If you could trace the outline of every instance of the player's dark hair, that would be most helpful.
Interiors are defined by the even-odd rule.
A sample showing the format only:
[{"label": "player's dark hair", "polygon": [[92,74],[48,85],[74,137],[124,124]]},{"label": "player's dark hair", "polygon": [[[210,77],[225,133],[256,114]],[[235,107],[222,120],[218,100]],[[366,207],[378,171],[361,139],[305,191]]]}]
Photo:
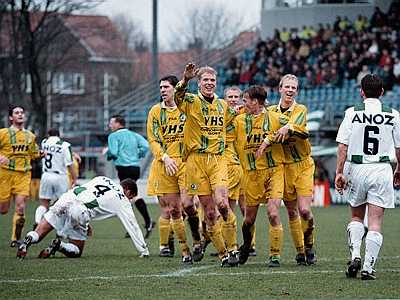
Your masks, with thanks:
[{"label": "player's dark hair", "polygon": [[52,128],[48,130],[48,135],[51,136],[55,136],[59,137],[60,135],[60,133],[58,129]]},{"label": "player's dark hair", "polygon": [[115,119],[115,123],[116,122],[123,126],[124,128],[126,123],[125,118],[120,115],[114,115],[110,118],[114,118]]},{"label": "player's dark hair", "polygon": [[167,81],[174,87],[176,86],[179,81],[177,77],[174,75],[169,75],[162,77],[159,81],[160,84],[161,82],[162,81]]},{"label": "player's dark hair", "polygon": [[130,178],[126,178],[120,182],[120,185],[125,189],[131,191],[134,196],[137,196],[138,192],[138,190],[136,182],[132,179]]},{"label": "player's dark hair", "polygon": [[24,112],[25,110],[25,108],[21,105],[15,105],[13,104],[9,106],[8,112],[8,116],[11,117],[13,114],[14,109],[19,108],[21,108]]},{"label": "player's dark hair", "polygon": [[247,94],[251,99],[257,99],[257,100],[260,105],[264,105],[267,97],[267,92],[264,87],[258,85],[254,85],[246,89],[243,93],[243,94]]},{"label": "player's dark hair", "polygon": [[361,83],[361,88],[367,98],[378,98],[381,96],[383,87],[383,83],[380,77],[374,74],[367,74],[362,78]]}]

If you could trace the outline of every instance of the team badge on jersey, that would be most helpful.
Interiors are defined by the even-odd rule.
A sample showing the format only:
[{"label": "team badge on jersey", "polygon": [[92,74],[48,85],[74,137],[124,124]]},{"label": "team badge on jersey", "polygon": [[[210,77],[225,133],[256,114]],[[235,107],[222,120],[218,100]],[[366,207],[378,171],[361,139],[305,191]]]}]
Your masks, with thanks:
[{"label": "team badge on jersey", "polygon": [[184,113],[180,113],[180,114],[179,118],[181,122],[185,122],[186,118],[186,117]]},{"label": "team badge on jersey", "polygon": [[279,116],[279,123],[283,126],[287,124],[288,123],[288,119],[284,116]]}]

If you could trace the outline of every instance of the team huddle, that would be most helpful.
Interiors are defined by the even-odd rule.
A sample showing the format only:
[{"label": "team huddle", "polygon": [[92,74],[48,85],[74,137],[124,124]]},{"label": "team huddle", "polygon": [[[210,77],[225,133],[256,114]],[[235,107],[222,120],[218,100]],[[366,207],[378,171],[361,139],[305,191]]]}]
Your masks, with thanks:
[{"label": "team huddle", "polygon": [[[298,77],[288,74],[282,77],[279,84],[280,100],[277,105],[267,106],[267,93],[262,86],[252,86],[243,91],[236,87],[226,88],[223,99],[216,97],[217,72],[211,67],[198,68],[190,62],[186,65],[181,82],[174,76],[166,76],[159,80],[161,101],[150,110],[147,122],[147,136],[153,159],[147,184],[148,194],[157,196],[162,210],[158,219],[160,257],[174,256],[173,238],[177,238],[183,265],[190,265],[203,259],[207,245],[213,243],[222,267],[231,267],[246,263],[249,256],[255,255],[255,225],[258,209],[261,204],[265,206],[269,223],[268,235],[269,243],[267,267],[280,267],[284,232],[280,216],[282,200],[288,215],[288,226],[296,253],[295,262],[299,265],[314,265],[317,260],[315,245],[315,221],[311,209],[313,197],[314,168],[307,126],[307,108],[295,100],[299,87]],[[0,195],[0,212],[7,213],[11,195],[15,195],[16,209],[13,220],[12,247],[20,240],[23,226],[27,178],[22,176],[30,170],[30,160],[43,156],[45,179],[41,184],[41,204],[35,213],[36,226],[18,246],[17,257],[24,258],[31,244],[38,243],[54,229],[58,235],[48,247],[40,252],[39,257],[48,258],[58,251],[69,257],[81,257],[85,241],[91,233],[90,221],[116,216],[120,219],[141,257],[148,257],[149,251],[132,209],[130,201],[138,195],[136,182],[130,178],[122,179],[119,184],[104,176],[96,177],[82,186],[76,186],[76,174],[72,167],[72,156],[69,144],[61,140],[54,129],[39,151],[32,134],[23,128],[23,107],[10,108],[9,116],[13,126],[0,130],[0,179],[12,187]],[[347,277],[356,277],[361,269],[361,279],[368,280],[375,279],[375,265],[382,242],[381,226],[385,208],[394,207],[393,185],[400,186],[400,168],[398,164],[393,176],[388,154],[395,148],[396,160],[400,161],[400,119],[397,111],[383,105],[378,98],[383,94],[382,82],[376,75],[366,75],[361,83],[361,94],[365,101],[347,110],[337,136],[339,144],[335,186],[339,193],[347,195],[353,216],[347,227],[351,257],[346,273]],[[243,244],[238,247],[236,202],[243,216],[241,227]],[[198,94],[188,93],[188,82],[195,77],[198,79]],[[191,230],[193,246],[189,247],[184,220],[185,216]],[[362,267],[360,249],[365,239],[365,259]],[[367,234],[363,224],[367,206],[368,210]],[[23,162],[15,150],[26,151]],[[153,223],[148,216],[146,224],[151,230]],[[69,191],[67,169],[71,174]],[[57,200],[54,205],[50,206],[52,200]]]},{"label": "team huddle", "polygon": [[[308,139],[309,135],[306,126],[307,107],[296,103],[294,99],[298,89],[298,79],[290,74],[282,78],[280,88],[282,98],[279,105],[266,108],[266,90],[260,86],[251,86],[243,92],[236,87],[225,89],[225,99],[219,99],[215,94],[217,74],[211,67],[196,68],[194,64],[188,64],[179,83],[174,75],[165,77],[160,80],[161,103],[154,106],[149,113],[147,128],[149,143],[154,156],[148,183],[149,195],[158,195],[163,212],[159,218],[160,234],[160,256],[170,251],[168,244],[171,226],[177,237],[182,251],[183,263],[188,264],[203,259],[205,245],[211,242],[218,251],[218,256],[223,267],[235,266],[246,263],[249,255],[254,255],[255,237],[255,221],[259,204],[266,204],[269,221],[269,238],[270,244],[268,267],[279,267],[282,249],[283,229],[279,215],[280,202],[284,200],[289,218],[289,227],[297,253],[296,262],[301,265],[311,265],[316,263],[316,254],[314,246],[315,224],[310,207],[312,201],[314,164],[311,155],[311,146]],[[194,224],[202,224],[203,241],[194,238],[193,257],[190,252],[184,232],[184,223],[180,212],[182,203],[194,236],[198,236]],[[233,211],[237,200],[245,217],[242,227],[243,243],[239,248],[237,242],[237,220]],[[196,76],[198,80],[199,91],[197,95],[187,92],[188,81]],[[195,195],[199,201],[203,217],[199,220],[198,214],[193,213]]]}]

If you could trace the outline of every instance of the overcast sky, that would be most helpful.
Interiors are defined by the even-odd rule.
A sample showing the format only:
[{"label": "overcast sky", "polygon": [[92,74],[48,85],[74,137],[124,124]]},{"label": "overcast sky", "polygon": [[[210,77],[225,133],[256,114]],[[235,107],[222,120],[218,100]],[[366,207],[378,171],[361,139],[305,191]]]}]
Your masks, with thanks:
[{"label": "overcast sky", "polygon": [[[171,27],[178,27],[182,24],[180,20],[191,7],[204,3],[214,3],[228,6],[233,18],[240,16],[243,18],[243,30],[259,24],[260,20],[261,0],[158,0],[159,32],[159,38],[160,46],[164,48],[169,45],[168,40]],[[110,16],[121,13],[124,13],[130,16],[135,20],[140,21],[149,37],[151,37],[152,27],[152,0],[106,0],[103,4],[96,8],[96,12],[102,15]]]}]

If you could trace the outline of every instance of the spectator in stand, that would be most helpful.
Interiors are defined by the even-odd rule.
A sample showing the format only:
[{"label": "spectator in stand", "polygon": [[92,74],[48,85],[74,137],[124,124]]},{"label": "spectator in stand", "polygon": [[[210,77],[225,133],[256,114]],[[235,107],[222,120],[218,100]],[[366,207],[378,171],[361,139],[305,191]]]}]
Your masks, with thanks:
[{"label": "spectator in stand", "polygon": [[383,82],[383,87],[385,91],[392,91],[395,82],[395,78],[393,74],[393,70],[389,65],[385,65],[383,68],[378,71],[378,75],[380,76]]},{"label": "spectator in stand", "polygon": [[283,27],[281,31],[280,32],[279,37],[281,41],[285,43],[289,40],[290,36],[290,32],[285,28],[287,27]]},{"label": "spectator in stand", "polygon": [[339,22],[338,26],[340,30],[344,31],[348,29],[348,26],[349,28],[351,24],[348,18],[346,16]]},{"label": "spectator in stand", "polygon": [[396,57],[394,61],[393,70],[393,74],[395,78],[396,83],[399,84],[400,84],[400,59]]},{"label": "spectator in stand", "polygon": [[378,6],[376,6],[373,14],[370,21],[371,27],[382,27],[386,25],[387,16],[382,12]]},{"label": "spectator in stand", "polygon": [[371,45],[368,49],[368,52],[372,54],[377,54],[379,52],[379,48],[376,40],[373,40]]},{"label": "spectator in stand", "polygon": [[339,26],[342,20],[340,16],[337,16],[335,21],[333,25],[333,28],[334,32],[338,33],[340,30],[340,26]]},{"label": "spectator in stand", "polygon": [[241,67],[240,63],[239,63],[237,58],[234,56],[230,58],[227,65],[226,76],[225,85],[235,85],[239,84],[240,75]]},{"label": "spectator in stand", "polygon": [[315,86],[315,78],[311,70],[307,70],[309,71],[306,71],[304,84],[302,85],[304,89],[313,89]]},{"label": "spectator in stand", "polygon": [[385,66],[391,66],[392,64],[392,58],[387,49],[383,49],[382,52],[382,54],[379,61],[379,65],[382,69]]},{"label": "spectator in stand", "polygon": [[360,15],[359,14],[355,22],[354,23],[354,27],[357,32],[360,32],[364,30],[368,27],[368,21],[364,16]]},{"label": "spectator in stand", "polygon": [[370,71],[367,65],[363,65],[361,71],[358,73],[357,78],[357,84],[360,85],[362,79],[365,75],[370,74]]},{"label": "spectator in stand", "polygon": [[310,47],[306,41],[301,41],[301,43],[300,47],[298,51],[298,54],[303,58],[307,58],[310,54]]}]

